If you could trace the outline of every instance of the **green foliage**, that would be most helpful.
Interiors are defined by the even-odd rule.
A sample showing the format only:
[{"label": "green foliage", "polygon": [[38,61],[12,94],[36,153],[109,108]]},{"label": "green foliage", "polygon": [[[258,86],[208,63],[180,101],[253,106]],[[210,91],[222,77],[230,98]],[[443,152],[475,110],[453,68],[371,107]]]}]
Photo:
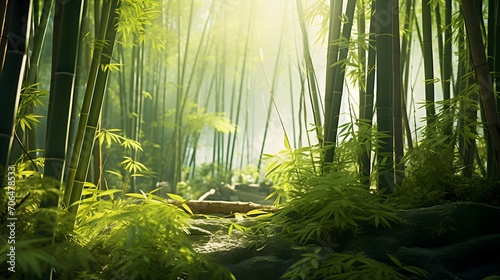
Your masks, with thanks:
[{"label": "green foliage", "polygon": [[[97,144],[98,144],[105,148],[108,153],[106,159],[110,161],[107,165],[106,174],[110,174],[114,176],[106,176],[106,183],[110,183],[110,187],[115,188],[117,187],[124,190],[127,190],[132,177],[144,177],[151,178],[156,174],[150,170],[145,163],[135,160],[128,155],[135,152],[143,152],[143,147],[139,142],[122,135],[122,130],[118,129],[99,129],[96,135]],[[142,189],[150,190],[149,185],[145,186],[140,186],[139,188],[146,187]],[[119,148],[117,150],[117,144],[119,144]],[[113,165],[116,161],[117,165]]]},{"label": "green foliage", "polygon": [[[122,35],[124,43],[128,41],[130,37],[136,37],[139,43],[143,43],[148,38],[155,38],[154,36],[148,37],[147,27],[152,25],[152,21],[160,14],[159,8],[160,6],[160,2],[155,0],[142,1],[136,0],[123,0],[120,8],[118,11],[120,20],[116,30]],[[159,47],[161,42],[152,41],[155,47]]]},{"label": "green foliage", "polygon": [[[406,177],[403,185],[398,187],[396,192],[392,197],[397,203],[399,208],[414,208],[430,206],[440,204],[448,200],[477,201],[492,203],[498,203],[498,194],[495,194],[495,184],[499,185],[497,180],[493,179],[481,178],[476,174],[469,179],[461,173],[465,169],[463,157],[460,153],[459,147],[455,147],[455,139],[460,138],[464,144],[479,141],[479,136],[475,131],[475,127],[482,126],[480,122],[470,122],[459,126],[455,126],[463,116],[464,112],[458,108],[465,107],[470,107],[478,109],[478,102],[466,96],[458,96],[449,100],[443,101],[437,103],[438,114],[433,122],[420,130],[424,137],[415,148],[407,151],[404,160],[406,167]],[[478,146],[480,153],[484,153],[484,147]],[[479,169],[476,162],[475,170]],[[450,130],[453,125],[454,129]]]},{"label": "green foliage", "polygon": [[[385,196],[363,186],[355,168],[356,156],[344,163],[334,162],[329,172],[323,175],[319,174],[321,150],[316,147],[294,149],[287,148],[278,154],[268,168],[268,175],[273,182],[273,187],[277,190],[272,194],[277,196],[277,203],[282,197],[286,198],[287,202],[280,211],[272,217],[271,223],[281,225],[281,232],[296,242],[303,243],[320,242],[324,240],[335,241],[339,234],[346,231],[356,234],[362,231],[363,227],[370,226],[376,227],[381,226],[390,227],[390,223],[399,220],[392,205],[384,202]],[[335,261],[343,263],[339,258],[332,258],[325,262],[321,260],[317,252],[313,254],[308,254],[292,267],[286,278],[293,279],[329,279],[324,276],[333,274],[328,272],[336,265]],[[357,155],[357,151],[361,146],[354,140],[340,145],[338,149],[339,157]],[[345,272],[362,274],[364,269],[361,265]],[[383,270],[381,273],[390,273]]]},{"label": "green foliage", "polygon": [[223,113],[207,113],[200,109],[198,112],[190,113],[185,116],[185,124],[186,132],[190,134],[193,133],[200,133],[203,127],[214,128],[217,132],[226,133],[232,133],[236,130],[236,126],[231,123],[230,119],[226,118]]},{"label": "green foliage", "polygon": [[[279,212],[270,217],[269,224],[280,225],[274,232],[270,232],[262,226],[254,227],[254,233],[263,235],[278,234],[300,244],[316,243],[325,246],[325,239],[330,245],[334,243],[341,234],[360,234],[367,228],[390,227],[393,222],[400,222],[400,218],[396,215],[396,207],[387,196],[375,190],[367,188],[363,183],[364,179],[358,173],[358,160],[363,152],[376,149],[385,136],[361,124],[357,125],[366,129],[354,130],[352,123],[340,127],[341,137],[344,141],[338,145],[336,159],[325,174],[320,173],[322,149],[315,147],[293,149],[288,145],[274,157],[268,156],[272,160],[267,171],[268,178],[272,180],[276,191],[272,194],[277,196],[276,205],[286,199]],[[301,259],[290,267],[284,279],[412,279],[409,275],[423,279],[426,275],[425,271],[415,267],[402,265],[395,257],[389,256],[388,261],[395,263],[391,265],[367,257],[362,252],[354,254],[323,252],[324,248],[303,255]]]},{"label": "green foliage", "polygon": [[[266,177],[272,181],[273,188],[276,189],[269,197],[276,196],[275,206],[279,204],[291,199],[300,197],[300,195],[310,191],[312,184],[305,181],[309,180],[316,180],[321,176],[322,166],[322,156],[326,147],[322,148],[318,146],[304,147],[293,149],[289,146],[285,145],[285,149],[274,155],[265,155],[269,163],[266,173]],[[373,152],[377,150],[381,142],[388,137],[385,133],[376,131],[376,128],[369,127],[363,120],[359,120],[355,123],[347,123],[340,126],[338,131],[340,142],[336,147],[336,154],[333,163],[329,164],[327,169],[333,171],[325,177],[332,176],[338,178],[348,178],[358,186],[365,179],[360,176],[358,172],[359,168],[359,160],[364,152]],[[374,171],[371,175],[372,181],[375,181],[378,174]],[[360,128],[355,130],[355,125]],[[373,169],[376,170],[376,164]]]},{"label": "green foliage", "polygon": [[143,150],[140,143],[134,140],[121,135],[120,136],[121,130],[119,129],[100,129],[97,133],[96,138],[101,147],[105,141],[108,148],[114,143],[119,143],[123,147],[128,150],[133,151],[137,150],[141,151]]},{"label": "green foliage", "polygon": [[498,275],[492,275],[488,276],[482,279],[483,280],[499,280],[500,278],[500,276]]},{"label": "green foliage", "polygon": [[36,84],[28,85],[22,88],[20,101],[17,114],[16,122],[16,126],[19,126],[24,133],[27,129],[32,130],[33,125],[38,125],[41,123],[39,119],[45,116],[37,115],[32,113],[34,109],[40,106],[44,106],[48,99],[48,91],[38,89],[39,83],[34,83]]},{"label": "green foliage", "polygon": [[312,253],[304,254],[302,259],[291,266],[288,273],[284,275],[284,279],[354,279],[364,279],[368,280],[377,279],[426,279],[427,273],[423,270],[416,267],[403,265],[397,258],[389,254],[387,255],[394,264],[391,265],[369,258],[362,252],[354,254],[334,253],[322,256],[321,249],[317,249]]},{"label": "green foliage", "polygon": [[[130,279],[235,279],[229,272],[206,257],[195,252],[191,246],[188,234],[187,214],[176,206],[163,202],[163,199],[150,193],[138,194],[131,199],[115,200],[113,194],[121,190],[98,190],[91,184],[87,184],[83,194],[86,198],[81,203],[75,225],[73,216],[60,208],[38,208],[42,196],[50,194],[60,196],[60,193],[54,193],[56,181],[38,179],[36,174],[25,173],[20,162],[17,166],[16,197],[16,273],[10,274],[7,269],[7,262],[11,244],[7,243],[8,233],[2,231],[0,243],[2,279],[32,279],[40,277],[42,272],[50,266],[55,270],[55,279],[118,279],[126,277]],[[39,233],[55,227],[54,243],[38,237]],[[2,213],[0,223],[5,229],[7,213]],[[7,193],[2,198],[2,209],[7,209],[5,204]]]},{"label": "green foliage", "polygon": [[323,239],[335,239],[342,231],[348,231],[359,234],[363,227],[370,224],[376,227],[380,225],[390,228],[390,222],[398,221],[393,205],[384,202],[385,197],[377,192],[367,190],[354,175],[346,171],[331,171],[328,175],[305,179],[301,190],[292,191],[293,197],[275,217],[277,224],[284,224],[284,231],[291,233],[294,240],[303,243]]},{"label": "green foliage", "polygon": [[306,147],[294,149],[288,148],[281,151],[274,156],[268,154],[264,155],[266,160],[270,162],[266,171],[266,178],[272,181],[272,188],[276,190],[270,194],[268,198],[276,196],[274,204],[277,205],[281,204],[293,198],[296,194],[307,191],[303,187],[308,179],[319,176],[321,161],[321,149],[318,147]]},{"label": "green foliage", "polygon": [[[9,279],[33,279],[41,276],[41,272],[52,266],[57,271],[66,271],[68,277],[74,279],[82,272],[97,264],[93,256],[80,241],[81,237],[71,230],[72,217],[67,212],[57,208],[38,208],[41,198],[48,195],[61,195],[55,192],[57,182],[46,179],[42,180],[36,174],[24,172],[18,163],[16,186],[15,227],[15,243],[8,244],[8,232],[2,230],[0,250],[2,254],[1,261],[2,276]],[[10,252],[10,246],[15,246],[16,262],[16,273],[12,274],[7,270],[9,258],[6,254]],[[56,227],[54,242],[50,243],[50,238],[40,238],[40,233]],[[7,213],[2,212],[1,225],[5,228],[9,223]],[[4,211],[8,209],[5,204],[7,194],[3,194],[1,206]]]},{"label": "green foliage", "polygon": [[[149,194],[143,194],[144,199],[138,201],[124,200],[97,200],[93,198],[87,199],[81,203],[88,210],[79,215],[80,221],[77,225],[77,231],[85,234],[89,250],[98,257],[103,269],[91,275],[104,279],[119,278],[127,276],[133,279],[231,279],[230,274],[220,266],[216,265],[198,254],[192,249],[188,236],[187,216],[184,211],[173,205],[161,202],[159,197]],[[100,192],[96,192],[93,196],[98,196]]]}]

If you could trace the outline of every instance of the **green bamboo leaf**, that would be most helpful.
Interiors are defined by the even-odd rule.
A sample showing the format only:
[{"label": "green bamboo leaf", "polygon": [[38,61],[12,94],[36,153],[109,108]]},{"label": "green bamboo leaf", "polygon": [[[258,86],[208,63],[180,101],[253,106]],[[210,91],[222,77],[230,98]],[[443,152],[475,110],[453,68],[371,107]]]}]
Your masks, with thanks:
[{"label": "green bamboo leaf", "polygon": [[194,215],[194,214],[192,210],[186,203],[182,203],[181,205],[183,208],[184,209],[189,213],[192,215]]},{"label": "green bamboo leaf", "polygon": [[290,151],[292,150],[290,144],[287,134],[285,132],[284,137],[284,145],[286,149],[286,150]]},{"label": "green bamboo leaf", "polygon": [[97,193],[98,198],[99,197],[106,196],[110,196],[116,193],[123,192],[122,190],[116,189],[110,189],[105,191],[99,190],[90,190],[90,189],[87,191]]},{"label": "green bamboo leaf", "polygon": [[134,139],[123,138],[122,141],[121,145],[125,148],[133,150],[138,150],[143,151],[141,144],[137,141],[133,140]]},{"label": "green bamboo leaf", "polygon": [[27,115],[22,116],[21,115],[17,121],[23,132],[25,132],[27,128],[31,130],[32,130],[32,126],[35,125],[41,124],[41,122],[37,119],[42,118],[44,117],[40,115],[31,114],[27,114]]},{"label": "green bamboo leaf", "polygon": [[120,71],[120,70],[123,65],[124,64],[116,63],[111,63],[107,64],[102,64],[101,67],[102,71],[109,71],[111,72],[116,71]]},{"label": "green bamboo leaf", "polygon": [[97,189],[97,186],[91,182],[85,182],[83,186],[87,188],[96,189]]},{"label": "green bamboo leaf", "polygon": [[97,133],[95,137],[99,140],[99,145],[102,145],[106,140],[107,148],[111,147],[112,143],[120,143],[122,137],[118,134],[116,134],[122,130],[116,129],[102,129],[97,132]]},{"label": "green bamboo leaf", "polygon": [[246,215],[263,215],[268,214],[270,213],[262,210],[256,209],[252,210],[251,210],[246,213]]},{"label": "green bamboo leaf", "polygon": [[402,267],[402,264],[397,258],[390,254],[387,254],[392,261],[399,267]]},{"label": "green bamboo leaf", "polygon": [[143,199],[147,199],[148,198],[144,196],[144,195],[136,193],[126,193],[125,196],[135,198]]},{"label": "green bamboo leaf", "polygon": [[492,275],[488,276],[482,279],[483,280],[500,280],[500,275]]},{"label": "green bamboo leaf", "polygon": [[148,196],[143,192],[145,191],[140,190],[140,191],[143,196],[145,200],[148,200]]},{"label": "green bamboo leaf", "polygon": [[143,94],[144,98],[148,98],[147,99],[153,100],[153,98],[151,94],[151,93],[144,91],[143,90]]},{"label": "green bamboo leaf", "polygon": [[172,199],[179,202],[184,203],[186,200],[180,196],[176,194],[171,193],[167,193],[168,196]]},{"label": "green bamboo leaf", "polygon": [[375,227],[378,228],[379,224],[380,218],[378,214],[376,214],[375,213],[374,218]]},{"label": "green bamboo leaf", "polygon": [[[428,276],[428,272],[425,270],[417,267],[411,266],[401,266],[402,269],[419,276],[426,277]],[[492,278],[495,279],[500,279],[500,277],[496,278]]]},{"label": "green bamboo leaf", "polygon": [[120,178],[123,178],[123,175],[120,173],[116,171],[108,170],[106,170],[107,173],[117,176]]}]

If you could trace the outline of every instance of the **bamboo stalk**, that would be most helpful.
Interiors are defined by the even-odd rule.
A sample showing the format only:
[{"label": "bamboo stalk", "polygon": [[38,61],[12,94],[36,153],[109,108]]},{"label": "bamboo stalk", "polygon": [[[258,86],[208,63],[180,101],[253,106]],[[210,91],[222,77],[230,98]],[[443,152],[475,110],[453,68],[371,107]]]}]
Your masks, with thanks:
[{"label": "bamboo stalk", "polygon": [[14,6],[13,0],[8,0],[0,2],[0,60],[0,75],[4,67],[8,46],[8,40],[9,26],[11,17],[11,11]]},{"label": "bamboo stalk", "polygon": [[[61,11],[60,34],[64,34],[64,40],[55,39],[57,47],[53,49],[53,57],[55,57],[55,65],[54,80],[51,84],[47,123],[47,133],[44,177],[51,177],[62,183],[67,150],[69,130],[69,122],[71,114],[74,85],[76,69],[76,62],[78,55],[79,38],[82,12],[84,2],[79,0],[61,4]],[[58,205],[57,197],[51,196],[41,202],[41,207],[56,206]]]},{"label": "bamboo stalk", "polygon": [[39,66],[43,44],[45,39],[46,31],[49,20],[49,17],[52,9],[52,5],[53,1],[51,0],[45,0],[43,5],[41,17],[37,28],[33,38],[33,43],[32,52],[30,58],[30,68],[28,74],[28,81],[30,85],[35,83],[37,79]]},{"label": "bamboo stalk", "polygon": [[[451,75],[453,71],[452,58],[452,4],[451,0],[445,0],[445,16],[444,39],[443,62],[442,66],[443,70],[442,72],[443,88],[443,99],[448,101],[451,97]],[[453,131],[453,125],[454,124],[450,123],[445,132],[451,138]],[[450,107],[447,105],[443,108],[446,114],[451,114]]]},{"label": "bamboo stalk", "polygon": [[[330,135],[332,126],[330,123],[333,118],[330,117],[333,108],[332,104],[333,104],[335,81],[335,76],[338,72],[335,70],[339,67],[337,63],[338,59],[339,46],[341,35],[341,17],[343,2],[343,0],[336,0],[338,1],[330,0],[330,19],[328,38],[327,61],[327,65],[325,83],[325,99],[324,103],[325,109],[324,133],[323,138],[325,142],[331,139]],[[323,144],[334,144],[333,142]],[[333,159],[333,151],[331,156]],[[327,161],[331,163],[331,160]]]},{"label": "bamboo stalk", "polygon": [[[500,36],[497,35],[495,38],[495,46],[494,50],[495,64],[494,69],[495,77],[494,81],[495,87],[495,92],[500,92],[500,53]],[[500,4],[495,1],[489,1],[495,3],[495,29],[496,31],[500,30]],[[498,172],[495,168],[493,152],[491,152],[490,160],[488,162],[492,169],[489,174],[493,177],[497,176],[496,177],[500,176],[500,172]],[[496,99],[497,111],[500,111],[500,97],[497,95]]]},{"label": "bamboo stalk", "polygon": [[[333,86],[330,93],[331,97],[330,104],[326,103],[326,96],[325,99],[325,109],[326,107],[325,116],[329,114],[329,122],[325,122],[325,142],[328,146],[325,153],[324,160],[325,165],[333,162],[337,137],[337,129],[338,129],[344,81],[346,67],[346,63],[349,47],[348,43],[350,39],[354,16],[356,1],[349,0],[347,4],[346,13],[347,22],[344,23],[341,37],[338,43],[332,43],[335,41],[330,41],[330,44],[343,44],[338,47],[340,50],[337,63],[333,66],[334,70],[331,76],[327,77],[327,80],[330,79],[334,80]],[[327,82],[327,85],[332,82]],[[345,40],[344,44],[341,43]]]},{"label": "bamboo stalk", "polygon": [[[94,90],[92,95],[88,119],[85,120],[85,129],[84,129],[81,155],[75,175],[74,184],[71,190],[68,204],[70,213],[76,214],[78,211],[79,204],[75,203],[80,200],[87,173],[88,171],[95,138],[96,131],[101,111],[109,73],[110,70],[99,67]],[[115,9],[119,7],[118,0],[108,0],[110,2],[110,8],[105,10],[108,12],[106,21],[103,18],[102,24],[107,23],[105,39],[109,42],[104,47],[102,51],[102,58],[101,63],[106,66],[110,63],[115,43],[116,31],[115,27],[118,21],[116,14]],[[80,118],[80,122],[84,121]]]},{"label": "bamboo stalk", "polygon": [[[408,117],[407,108],[408,93],[409,85],[411,55],[412,39],[413,32],[405,32],[402,39],[401,50],[401,54],[402,62],[401,60],[402,84],[402,93],[403,97],[402,104],[403,102],[402,108],[403,112],[404,126],[408,149],[413,149],[413,145],[412,134]],[[413,22],[415,12],[414,5],[415,2],[411,0],[406,0],[405,10],[404,25],[403,30],[410,30],[413,26],[414,20]]]},{"label": "bamboo stalk", "polygon": [[[263,138],[259,155],[259,159],[257,165],[257,171],[260,173],[262,161],[262,157],[264,153],[264,149],[268,132],[271,114],[272,108],[274,102],[274,98],[276,86],[278,78],[278,70],[283,42],[285,23],[285,17],[283,17],[282,30],[280,38],[278,45],[278,49],[275,61],[274,70],[271,85],[268,84],[268,89],[270,96],[266,116],[266,121],[264,131]],[[260,63],[262,67],[266,81],[267,82],[266,74],[264,68],[264,60],[263,62],[264,57],[261,51]],[[287,133],[284,131],[285,135]]]},{"label": "bamboo stalk", "polygon": [[359,90],[359,110],[358,114],[360,119],[364,119],[364,112],[366,93],[366,82],[367,62],[366,58],[367,50],[365,47],[364,49],[366,37],[365,39],[366,32],[365,1],[363,0],[360,3],[357,14],[358,47],[358,52],[359,68],[361,69],[360,74],[358,86]]},{"label": "bamboo stalk", "polygon": [[[244,90],[245,78],[247,75],[246,70],[247,56],[249,45],[250,36],[247,35],[244,49],[242,66],[241,67],[241,71],[239,85],[239,91],[236,112],[236,118],[234,123],[237,127],[239,124],[240,113],[242,102]],[[233,136],[232,141],[232,145],[229,154],[228,152],[229,160],[229,168],[225,171],[231,171],[233,167],[233,163],[235,147],[236,141],[237,131],[235,131],[232,136]],[[248,28],[247,29],[247,34],[250,34],[251,30],[251,25],[253,17],[253,8],[249,16]]]},{"label": "bamboo stalk", "polygon": [[[499,47],[500,37],[495,32],[500,29],[500,5],[495,1],[488,1],[488,40],[487,45],[488,63],[492,76],[492,82],[496,93],[500,90],[500,81],[499,77],[500,67],[500,52]],[[484,127],[485,138],[487,149],[486,172],[486,176],[492,178],[497,177],[493,148],[489,136],[488,128]],[[498,97],[496,98],[497,110],[500,110],[500,101]],[[482,116],[485,120],[484,112]]]},{"label": "bamboo stalk", "polygon": [[28,27],[31,19],[31,5],[29,0],[6,3],[12,11],[11,17],[5,18],[5,20],[11,19],[9,23],[2,24],[4,28],[9,27],[8,31],[5,35],[13,40],[8,40],[5,51],[5,56],[2,52],[1,57],[4,69],[0,75],[0,101],[0,111],[4,117],[0,123],[0,179],[3,187],[4,178],[8,168],[11,149],[14,137],[14,128],[24,73],[25,71],[29,39],[29,28],[25,28],[24,23],[20,22],[18,18],[26,18]]},{"label": "bamboo stalk", "polygon": [[[370,20],[370,24],[368,44],[368,60],[367,60],[365,89],[364,106],[360,115],[365,121],[366,127],[372,128],[373,118],[374,98],[376,70],[375,68],[376,64],[376,36],[375,38],[376,30],[376,17],[372,16]],[[367,147],[363,150],[360,168],[360,174],[363,179],[364,177],[363,183],[366,189],[370,189],[371,155],[371,143],[369,142]],[[372,13],[376,10],[375,1],[372,1],[371,9]],[[364,139],[364,141],[371,141],[368,139]]]},{"label": "bamboo stalk", "polygon": [[88,149],[88,147],[83,147],[85,132],[85,127],[87,123],[92,102],[93,94],[95,90],[96,81],[99,69],[101,66],[101,56],[105,43],[108,16],[111,12],[114,13],[112,2],[113,1],[109,0],[104,5],[103,9],[104,9],[103,13],[106,18],[101,20],[101,25],[98,31],[91,64],[88,76],[87,84],[82,105],[80,112],[80,117],[76,131],[75,142],[73,146],[73,150],[71,154],[68,177],[66,181],[66,187],[64,197],[64,205],[69,206],[69,203],[78,166],[83,148]]},{"label": "bamboo stalk", "polygon": [[378,186],[380,190],[385,189],[386,194],[394,192],[394,178],[393,131],[393,73],[392,38],[391,34],[393,21],[392,16],[387,18],[386,15],[392,12],[390,9],[392,0],[380,0],[376,2],[376,9],[374,14],[377,34],[376,41],[376,56],[377,64],[376,87],[377,98],[376,100],[377,120],[379,132],[385,133],[388,137],[382,140],[377,150],[378,168],[379,177]]},{"label": "bamboo stalk", "polygon": [[424,75],[425,77],[425,93],[426,107],[427,125],[429,126],[433,123],[435,119],[434,90],[434,69],[433,62],[434,64],[432,41],[432,27],[431,8],[430,4],[428,0],[422,0],[422,20],[423,42]]},{"label": "bamboo stalk", "polygon": [[495,95],[487,61],[480,28],[479,18],[474,7],[474,2],[469,0],[462,0],[462,10],[467,31],[467,33],[472,59],[474,65],[477,82],[479,86],[479,90],[484,112],[487,120],[486,125],[488,127],[489,135],[492,144],[495,157],[496,167],[498,174],[500,174],[500,118],[495,103]]},{"label": "bamboo stalk", "polygon": [[[316,136],[318,143],[323,143],[324,136],[321,130],[322,123],[321,116],[324,112],[321,106],[319,99],[319,93],[316,75],[310,52],[307,32],[305,24],[304,15],[301,0],[296,0],[297,9],[299,18],[300,27],[302,35],[303,49],[303,53],[305,64],[305,68],[308,85],[309,98],[311,104],[315,128]],[[336,56],[332,50],[332,57]],[[325,118],[326,121],[326,115]]]},{"label": "bamboo stalk", "polygon": [[395,183],[397,186],[401,186],[405,177],[405,169],[403,157],[404,157],[403,126],[402,108],[403,106],[403,97],[401,73],[401,63],[400,42],[399,19],[399,0],[393,0],[392,29],[392,34],[393,38],[392,47],[393,69],[394,73],[393,82],[393,100],[394,112],[393,116],[394,134],[395,169]]}]

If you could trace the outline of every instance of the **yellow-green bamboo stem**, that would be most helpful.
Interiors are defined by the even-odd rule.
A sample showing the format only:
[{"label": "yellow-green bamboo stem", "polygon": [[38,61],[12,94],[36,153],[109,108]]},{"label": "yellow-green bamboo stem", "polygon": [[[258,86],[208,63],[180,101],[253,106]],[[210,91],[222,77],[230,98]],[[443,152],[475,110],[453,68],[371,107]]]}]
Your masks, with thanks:
[{"label": "yellow-green bamboo stem", "polygon": [[[96,131],[101,111],[109,73],[109,68],[104,69],[99,66],[94,91],[91,93],[92,95],[88,119],[86,119],[85,127],[80,158],[75,175],[74,183],[68,203],[70,213],[76,214],[78,211],[79,204],[75,203],[81,199],[81,195],[88,171],[95,138]],[[110,63],[115,43],[116,33],[115,27],[118,21],[118,17],[116,15],[115,8],[119,8],[118,0],[109,0],[111,4],[107,15],[107,23],[105,39],[108,43],[104,47],[102,51],[102,57],[101,64],[106,65]],[[106,22],[104,19],[100,22]]]},{"label": "yellow-green bamboo stem", "polygon": [[77,134],[75,138],[75,142],[73,146],[73,150],[71,154],[68,177],[66,181],[66,187],[64,195],[64,205],[69,206],[69,201],[75,178],[76,172],[81,154],[84,137],[85,129],[92,101],[98,71],[101,65],[101,56],[103,48],[105,44],[106,30],[108,25],[107,20],[109,14],[115,12],[112,9],[112,1],[108,0],[104,5],[104,11],[105,18],[100,21],[102,23],[99,29],[94,48],[93,56],[88,77],[85,93],[82,106],[80,113],[80,117],[77,129]]}]

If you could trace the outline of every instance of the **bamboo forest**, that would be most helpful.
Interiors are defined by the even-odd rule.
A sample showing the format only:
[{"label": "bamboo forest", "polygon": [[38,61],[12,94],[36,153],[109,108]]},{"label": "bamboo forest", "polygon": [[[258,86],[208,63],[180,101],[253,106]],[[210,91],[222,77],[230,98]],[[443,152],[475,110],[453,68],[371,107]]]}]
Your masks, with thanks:
[{"label": "bamboo forest", "polygon": [[2,184],[0,219],[0,279],[158,279],[191,280],[366,279],[500,280],[500,2],[495,0],[0,0],[0,176]]}]

